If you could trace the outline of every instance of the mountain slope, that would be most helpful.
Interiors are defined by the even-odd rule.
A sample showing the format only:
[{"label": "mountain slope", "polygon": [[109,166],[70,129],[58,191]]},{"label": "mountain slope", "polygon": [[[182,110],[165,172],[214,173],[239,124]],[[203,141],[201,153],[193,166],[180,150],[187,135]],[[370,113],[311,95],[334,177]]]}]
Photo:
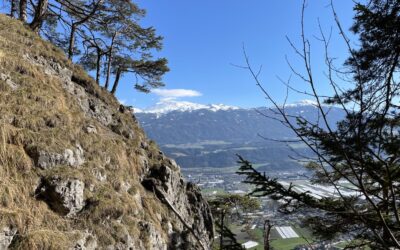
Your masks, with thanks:
[{"label": "mountain slope", "polygon": [[66,59],[63,53],[28,30],[18,21],[0,14],[0,249],[207,249],[213,236],[212,219],[208,205],[202,197],[198,188],[182,179],[179,167],[162,153],[154,143],[148,141],[130,112],[120,105],[113,96],[96,85],[83,70]]},{"label": "mountain slope", "polygon": [[[195,167],[227,167],[234,166],[237,160],[236,153],[240,154],[256,163],[267,165],[271,168],[292,169],[299,165],[287,156],[294,155],[293,150],[284,143],[280,143],[272,140],[290,140],[295,139],[295,134],[289,129],[276,120],[267,117],[278,118],[274,111],[265,108],[251,109],[227,109],[214,111],[209,108],[188,111],[181,109],[169,112],[155,113],[137,113],[136,115],[149,137],[157,141],[165,152],[176,159],[179,164],[186,168]],[[299,103],[287,105],[286,112],[290,115],[301,116],[311,121],[317,121],[318,111],[312,102],[305,101]],[[338,108],[334,108],[329,111],[329,121],[333,124],[344,117],[344,112]],[[300,143],[291,143],[291,146],[297,150],[299,154],[310,156],[311,152]]]}]

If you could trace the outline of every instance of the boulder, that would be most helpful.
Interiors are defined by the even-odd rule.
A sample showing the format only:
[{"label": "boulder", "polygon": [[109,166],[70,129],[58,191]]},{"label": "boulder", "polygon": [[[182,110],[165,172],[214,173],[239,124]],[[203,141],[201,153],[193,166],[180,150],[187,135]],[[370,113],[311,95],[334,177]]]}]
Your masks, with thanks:
[{"label": "boulder", "polygon": [[98,245],[97,242],[97,238],[92,234],[88,232],[84,232],[81,234],[81,238],[78,239],[75,245],[71,250],[93,250],[97,249]]},{"label": "boulder", "polygon": [[77,179],[68,179],[64,180],[58,177],[53,177],[49,179],[42,179],[40,184],[36,191],[36,194],[38,198],[46,202],[52,210],[62,215],[67,216],[73,216],[84,208],[85,204],[84,195],[84,188],[85,186],[83,182]]},{"label": "boulder", "polygon": [[0,249],[2,250],[6,250],[11,244],[14,238],[17,233],[17,231],[15,228],[7,227],[2,227],[4,228],[0,229]]},{"label": "boulder", "polygon": [[167,245],[159,231],[156,230],[154,226],[150,223],[145,221],[141,221],[140,223],[139,221],[139,227],[141,228],[141,232],[142,238],[148,239],[147,240],[147,249],[152,250],[165,250],[167,249]]},{"label": "boulder", "polygon": [[84,126],[84,131],[89,134],[97,134],[97,128],[93,125],[89,125],[85,127]]},{"label": "boulder", "polygon": [[103,182],[107,180],[107,176],[106,172],[100,169],[92,169],[92,173],[96,179],[100,181],[101,182]]},{"label": "boulder", "polygon": [[11,80],[10,76],[2,73],[0,73],[0,80],[3,80],[12,90],[16,90],[18,89],[18,85],[14,82]]},{"label": "boulder", "polygon": [[61,153],[49,152],[35,148],[27,153],[35,160],[36,166],[42,169],[50,169],[58,165],[66,165],[72,167],[80,167],[85,161],[84,156],[84,152],[81,146],[78,144],[75,148],[71,149],[66,149]]}]

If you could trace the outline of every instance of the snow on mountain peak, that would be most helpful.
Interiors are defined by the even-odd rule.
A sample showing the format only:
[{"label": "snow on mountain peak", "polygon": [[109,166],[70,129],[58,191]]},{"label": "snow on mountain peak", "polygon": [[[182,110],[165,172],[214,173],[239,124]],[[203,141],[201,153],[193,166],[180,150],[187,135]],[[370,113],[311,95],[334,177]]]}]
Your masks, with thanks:
[{"label": "snow on mountain peak", "polygon": [[293,103],[291,104],[286,104],[285,107],[293,107],[308,106],[312,106],[317,107],[318,103],[317,102],[313,100],[305,99],[306,100],[301,100]]},{"label": "snow on mountain peak", "polygon": [[[166,114],[174,111],[183,112],[191,112],[197,110],[207,110],[215,112],[217,111],[236,110],[241,108],[234,106],[230,106],[223,104],[211,104],[207,105],[185,101],[179,101],[172,99],[163,99],[152,106],[144,109],[133,108],[135,113],[144,113],[157,114],[158,116]],[[300,101],[285,105],[286,108],[292,108],[310,106],[316,107],[318,102],[311,100],[300,100]]]},{"label": "snow on mountain peak", "polygon": [[235,110],[240,108],[235,106],[230,106],[222,104],[210,104],[212,105],[207,105],[207,109],[211,110],[211,111],[228,110]]},{"label": "snow on mountain peak", "polygon": [[191,111],[203,109],[213,111],[215,112],[221,110],[230,110],[239,109],[238,107],[230,106],[222,104],[215,104],[207,105],[196,103],[184,101],[168,100],[163,100],[148,108],[141,110],[137,110],[136,113],[148,113],[159,114],[159,115],[168,113],[174,111],[187,112],[191,112]]}]

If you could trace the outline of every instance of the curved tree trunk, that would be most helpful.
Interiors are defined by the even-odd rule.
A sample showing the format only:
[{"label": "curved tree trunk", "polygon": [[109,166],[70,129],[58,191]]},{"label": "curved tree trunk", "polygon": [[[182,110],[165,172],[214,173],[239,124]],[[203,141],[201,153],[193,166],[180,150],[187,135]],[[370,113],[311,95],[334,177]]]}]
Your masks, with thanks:
[{"label": "curved tree trunk", "polygon": [[112,88],[111,93],[114,95],[117,89],[119,83],[120,77],[122,73],[122,70],[119,68],[118,67],[114,83]]},{"label": "curved tree trunk", "polygon": [[72,59],[74,50],[75,38],[75,34],[76,30],[78,27],[79,26],[86,22],[92,17],[94,16],[98,8],[103,1],[104,0],[99,0],[94,6],[90,13],[88,13],[85,17],[78,21],[74,22],[72,22],[70,35],[69,39],[68,58],[71,59]]},{"label": "curved tree trunk", "polygon": [[26,23],[27,21],[27,0],[20,0],[19,5],[19,18],[22,22]]}]

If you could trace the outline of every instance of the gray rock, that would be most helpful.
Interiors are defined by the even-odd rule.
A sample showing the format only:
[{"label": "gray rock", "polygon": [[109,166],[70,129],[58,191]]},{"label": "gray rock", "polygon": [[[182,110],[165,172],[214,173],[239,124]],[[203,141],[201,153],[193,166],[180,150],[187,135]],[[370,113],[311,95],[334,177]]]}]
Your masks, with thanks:
[{"label": "gray rock", "polygon": [[[213,238],[213,233],[214,231],[211,212],[210,208],[202,196],[199,188],[195,185],[190,183],[186,184],[181,176],[178,165],[174,162],[165,157],[163,165],[150,168],[147,176],[143,179],[142,184],[147,190],[160,190],[163,194],[160,200],[166,202],[166,199],[172,205],[179,215],[190,228],[195,232],[197,237],[200,238],[203,246],[209,246]],[[173,249],[186,249],[190,245],[193,247],[199,246],[191,232],[188,232],[186,227],[182,224],[180,227],[174,228],[175,232],[168,232],[171,237],[169,244],[176,247]]]},{"label": "gray rock", "polygon": [[97,238],[92,234],[88,232],[83,232],[80,239],[78,239],[75,245],[71,250],[94,250],[96,249],[98,245],[97,242]]},{"label": "gray rock", "polygon": [[154,226],[150,223],[145,221],[138,222],[141,229],[141,233],[143,236],[143,238],[147,239],[148,247],[149,250],[165,250],[167,249],[167,245],[159,231],[156,230]]},{"label": "gray rock", "polygon": [[97,134],[97,128],[93,125],[89,125],[85,127],[84,130],[86,133],[90,134],[94,133],[92,134]]},{"label": "gray rock", "polygon": [[87,114],[90,116],[94,118],[104,125],[107,126],[113,121],[112,113],[104,102],[96,98],[89,98],[88,96],[87,104],[88,105],[83,107]]},{"label": "gray rock", "polygon": [[55,61],[48,58],[44,58],[43,56],[32,56],[28,54],[24,54],[23,58],[32,64],[40,66],[42,66],[45,74],[55,76],[55,75],[60,77],[64,79],[71,79],[72,75],[72,71],[70,69],[62,67],[59,63]]},{"label": "gray rock", "polygon": [[150,166],[149,165],[149,161],[148,157],[142,154],[140,154],[137,159],[138,163],[138,164],[143,171],[143,172],[139,177],[140,181],[143,181],[147,174],[148,174]]},{"label": "gray rock", "polygon": [[58,177],[54,177],[49,179],[43,179],[36,191],[37,197],[40,199],[45,201],[50,207],[54,211],[62,215],[69,216],[73,216],[84,208],[85,204],[84,196],[84,192],[85,184],[81,181],[77,179],[68,179],[64,180]]},{"label": "gray rock", "polygon": [[135,134],[132,128],[128,126],[121,121],[117,121],[109,126],[111,130],[117,134],[118,134],[128,139],[133,139],[135,138]]},{"label": "gray rock", "polygon": [[102,182],[106,181],[107,179],[107,173],[106,175],[105,171],[101,171],[100,169],[93,169],[92,171],[93,175],[97,178],[96,179]]},{"label": "gray rock", "polygon": [[65,149],[63,153],[56,153],[43,151],[39,151],[34,154],[34,158],[37,166],[43,169],[49,169],[54,167],[58,165],[66,165],[72,167],[80,167],[85,161],[84,156],[84,152],[81,146],[77,145],[74,149]]},{"label": "gray rock", "polygon": [[129,250],[134,249],[138,249],[134,241],[130,235],[126,227],[122,227],[123,233],[123,237],[119,240],[121,241],[117,242],[113,248],[114,249],[118,250],[122,250],[129,249]]},{"label": "gray rock", "polygon": [[0,73],[0,80],[2,80],[13,90],[14,90],[18,89],[18,85],[14,82],[11,80],[10,76],[2,73]]},{"label": "gray rock", "polygon": [[[77,103],[85,114],[87,116],[95,119],[103,125],[106,126],[110,125],[113,121],[113,113],[107,105],[101,100],[92,96],[86,92],[84,87],[76,84],[70,79],[63,81],[63,88],[69,93],[76,99]],[[89,133],[89,129],[84,128],[88,134]]]},{"label": "gray rock", "polygon": [[14,238],[17,233],[17,229],[8,227],[2,227],[4,228],[0,229],[0,249],[3,250],[7,250],[8,248],[11,244]]},{"label": "gray rock", "polygon": [[119,191],[122,192],[126,192],[124,193],[128,192],[128,190],[133,186],[128,182],[123,181],[119,183]]}]

